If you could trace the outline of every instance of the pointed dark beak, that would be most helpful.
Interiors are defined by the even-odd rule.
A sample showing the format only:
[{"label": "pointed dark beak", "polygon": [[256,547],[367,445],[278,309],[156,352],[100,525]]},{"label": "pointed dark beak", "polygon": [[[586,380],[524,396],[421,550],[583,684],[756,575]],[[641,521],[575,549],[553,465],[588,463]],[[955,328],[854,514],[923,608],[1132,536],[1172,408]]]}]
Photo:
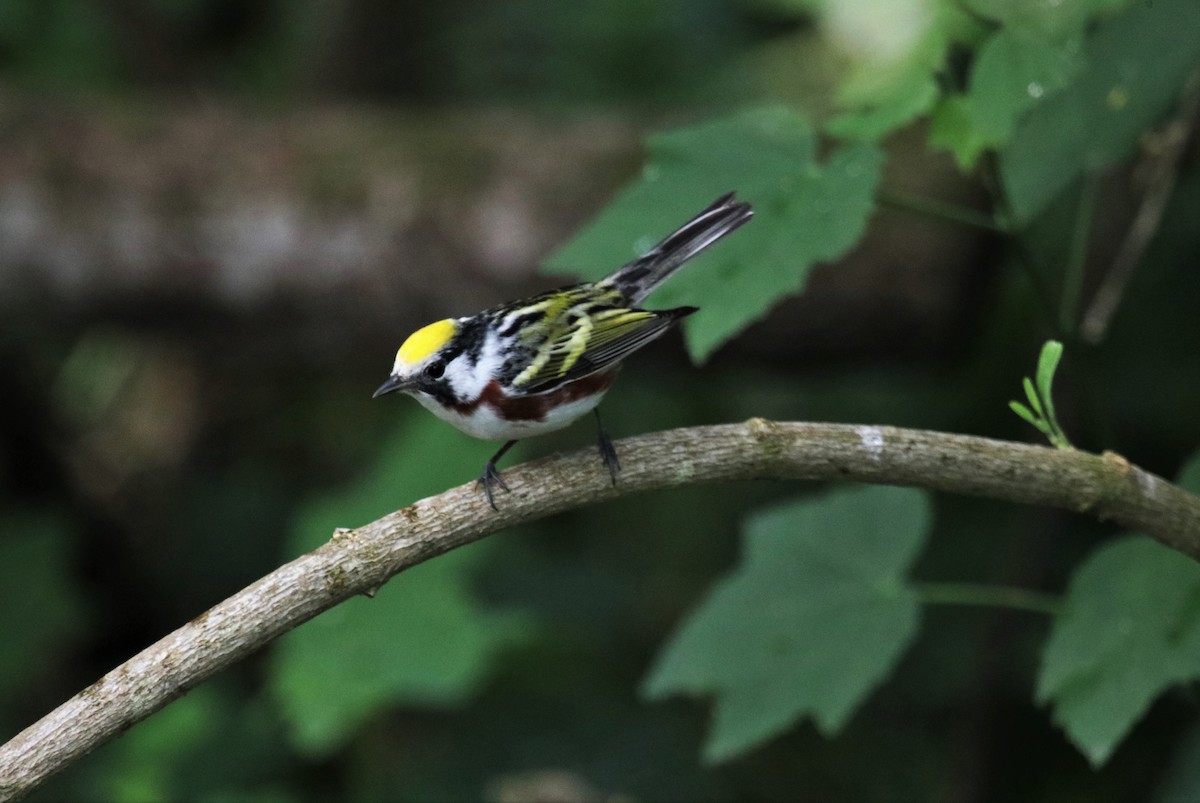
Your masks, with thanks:
[{"label": "pointed dark beak", "polygon": [[406,389],[409,383],[405,380],[392,375],[374,392],[372,398],[375,398],[390,393]]}]

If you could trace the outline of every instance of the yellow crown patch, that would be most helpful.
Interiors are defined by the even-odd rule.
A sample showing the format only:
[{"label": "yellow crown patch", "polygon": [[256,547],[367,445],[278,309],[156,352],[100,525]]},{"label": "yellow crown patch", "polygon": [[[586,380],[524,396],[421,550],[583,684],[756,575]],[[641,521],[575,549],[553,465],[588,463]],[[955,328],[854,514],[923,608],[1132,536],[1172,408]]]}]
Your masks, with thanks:
[{"label": "yellow crown patch", "polygon": [[397,362],[413,365],[421,362],[448,343],[457,331],[457,324],[451,319],[445,319],[425,326],[412,334],[404,341],[397,354]]}]

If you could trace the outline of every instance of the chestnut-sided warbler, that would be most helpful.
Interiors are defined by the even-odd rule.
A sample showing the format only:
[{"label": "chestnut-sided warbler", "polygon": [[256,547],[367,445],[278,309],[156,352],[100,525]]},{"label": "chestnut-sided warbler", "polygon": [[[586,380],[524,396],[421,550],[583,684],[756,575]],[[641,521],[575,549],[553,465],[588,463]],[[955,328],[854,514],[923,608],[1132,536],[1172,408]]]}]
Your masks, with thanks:
[{"label": "chestnut-sided warbler", "polygon": [[599,451],[615,485],[619,464],[616,452],[600,424],[597,406],[612,384],[623,358],[665,333],[675,323],[698,308],[687,306],[664,310],[643,310],[636,305],[687,261],[747,221],[753,214],[750,204],[736,202],[732,193],[720,198],[650,250],[606,278],[549,291],[527,299],[505,303],[473,315],[436,321],[412,333],[399,348],[390,377],[375,391],[374,396],[400,391],[412,396],[435,415],[475,438],[505,442],[486,464],[478,480],[494,510],[493,485],[509,490],[497,471],[496,463],[519,439],[560,430],[591,411],[597,415]]}]

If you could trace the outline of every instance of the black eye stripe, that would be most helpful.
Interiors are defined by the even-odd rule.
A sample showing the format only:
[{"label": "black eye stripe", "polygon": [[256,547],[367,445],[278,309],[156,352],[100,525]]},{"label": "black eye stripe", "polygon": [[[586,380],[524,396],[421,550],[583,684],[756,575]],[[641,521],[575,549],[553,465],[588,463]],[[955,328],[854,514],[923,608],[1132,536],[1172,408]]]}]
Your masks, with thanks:
[{"label": "black eye stripe", "polygon": [[438,359],[429,363],[424,369],[424,374],[428,377],[434,379],[439,379],[445,374],[446,364],[442,359]]}]

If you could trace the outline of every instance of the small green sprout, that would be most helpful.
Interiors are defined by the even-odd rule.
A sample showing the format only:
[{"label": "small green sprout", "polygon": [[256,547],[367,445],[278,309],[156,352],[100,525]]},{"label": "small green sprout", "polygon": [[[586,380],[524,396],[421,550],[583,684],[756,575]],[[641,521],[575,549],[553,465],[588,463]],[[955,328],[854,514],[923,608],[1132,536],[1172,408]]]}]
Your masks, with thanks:
[{"label": "small green sprout", "polygon": [[1009,405],[1013,412],[1042,432],[1053,446],[1062,449],[1074,448],[1058,423],[1052,397],[1052,384],[1054,375],[1063,352],[1063,343],[1051,340],[1045,343],[1040,354],[1036,375],[1036,384],[1027,377],[1023,378],[1023,385],[1029,406],[1017,401],[1010,401]]}]

